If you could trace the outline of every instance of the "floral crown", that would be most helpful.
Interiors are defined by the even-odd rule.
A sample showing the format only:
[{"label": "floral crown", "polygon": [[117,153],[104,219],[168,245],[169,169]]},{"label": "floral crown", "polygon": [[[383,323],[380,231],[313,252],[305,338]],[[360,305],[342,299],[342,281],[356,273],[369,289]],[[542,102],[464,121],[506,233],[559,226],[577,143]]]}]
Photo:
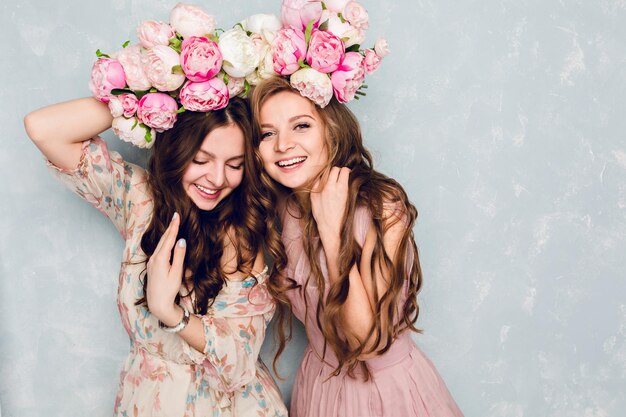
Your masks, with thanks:
[{"label": "floral crown", "polygon": [[338,101],[345,103],[362,94],[364,75],[375,71],[388,51],[386,41],[380,38],[373,49],[360,50],[359,44],[364,38],[364,31],[368,25],[367,11],[357,1],[337,0],[316,1],[304,0],[283,0],[281,11],[282,22],[275,15],[259,14],[243,20],[227,31],[216,30],[215,19],[199,6],[179,3],[171,10],[169,23],[150,20],[142,22],[137,29],[139,43],[131,45],[128,40],[119,51],[109,55],[96,51],[98,58],[92,67],[90,88],[94,97],[108,105],[113,117],[112,130],[122,139],[142,148],[149,148],[153,145],[156,133],[173,128],[179,114],[186,110],[204,112],[225,108],[231,97],[246,96],[251,87],[263,80],[278,75],[289,76],[291,85],[303,95],[322,107],[328,105],[334,93]]}]

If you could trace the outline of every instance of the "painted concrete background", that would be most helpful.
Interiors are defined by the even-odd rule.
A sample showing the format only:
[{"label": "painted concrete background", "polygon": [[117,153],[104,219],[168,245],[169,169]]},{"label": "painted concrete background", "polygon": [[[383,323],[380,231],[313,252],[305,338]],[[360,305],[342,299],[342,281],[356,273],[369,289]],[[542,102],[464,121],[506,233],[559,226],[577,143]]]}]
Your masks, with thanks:
[{"label": "painted concrete background", "polygon": [[[368,78],[368,97],[350,105],[359,118],[379,169],[402,182],[420,213],[416,233],[425,273],[419,324],[425,331],[415,339],[437,366],[467,417],[626,417],[626,25],[625,0],[363,0],[371,16],[368,40],[372,45],[378,36],[387,36],[392,51],[376,74]],[[114,303],[122,241],[106,218],[51,179],[39,154],[23,132],[22,118],[28,111],[51,103],[89,94],[87,83],[96,48],[112,52],[128,39],[136,40],[135,27],[143,19],[166,20],[175,0],[48,1],[40,0],[0,1],[0,37],[2,41],[0,121],[0,402],[3,417],[111,416],[119,369],[129,347]],[[249,14],[279,11],[279,0],[217,0],[202,3],[225,29]],[[288,376],[294,373],[304,343],[301,331],[280,365]],[[106,133],[105,138],[129,160],[145,163],[145,155]],[[281,385],[286,398],[290,397],[291,379]]]}]

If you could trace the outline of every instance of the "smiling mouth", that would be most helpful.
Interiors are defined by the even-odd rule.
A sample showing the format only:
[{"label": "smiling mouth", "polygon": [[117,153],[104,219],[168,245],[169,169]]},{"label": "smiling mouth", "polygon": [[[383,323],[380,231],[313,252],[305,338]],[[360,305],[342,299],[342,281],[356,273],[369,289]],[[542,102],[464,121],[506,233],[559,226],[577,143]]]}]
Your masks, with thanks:
[{"label": "smiling mouth", "polygon": [[198,184],[194,184],[194,185],[199,192],[201,196],[206,197],[204,198],[212,199],[217,198],[221,190],[222,189],[210,189],[205,187]]},{"label": "smiling mouth", "polygon": [[301,157],[296,157],[288,159],[283,160],[276,162],[276,165],[281,168],[289,168],[294,167],[300,164],[308,158],[304,156]]}]

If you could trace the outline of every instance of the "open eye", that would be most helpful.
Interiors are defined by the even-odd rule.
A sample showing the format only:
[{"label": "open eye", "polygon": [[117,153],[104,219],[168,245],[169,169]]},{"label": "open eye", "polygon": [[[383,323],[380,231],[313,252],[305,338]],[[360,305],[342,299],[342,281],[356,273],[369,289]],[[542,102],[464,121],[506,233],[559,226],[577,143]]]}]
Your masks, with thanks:
[{"label": "open eye", "polygon": [[296,130],[300,130],[305,129],[310,127],[310,124],[305,122],[301,122],[303,123],[298,123],[295,127]]},{"label": "open eye", "polygon": [[263,132],[261,135],[261,139],[262,141],[267,139],[273,135],[274,133],[270,131],[266,132]]}]

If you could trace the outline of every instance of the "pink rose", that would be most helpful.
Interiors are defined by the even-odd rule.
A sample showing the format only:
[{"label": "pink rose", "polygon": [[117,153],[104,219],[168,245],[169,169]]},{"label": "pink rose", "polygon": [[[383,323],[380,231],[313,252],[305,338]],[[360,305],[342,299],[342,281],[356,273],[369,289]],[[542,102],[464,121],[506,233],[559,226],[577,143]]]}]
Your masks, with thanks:
[{"label": "pink rose", "polygon": [[180,58],[182,68],[189,80],[196,82],[207,81],[218,73],[222,65],[222,55],[217,44],[213,41],[205,37],[197,37],[193,36],[184,40],[182,44],[182,48]]},{"label": "pink rose", "polygon": [[290,28],[282,28],[276,35],[272,43],[272,51],[273,67],[275,72],[281,75],[290,75],[300,68],[298,61],[305,58],[306,54],[306,46],[304,34],[301,30]]},{"label": "pink rose", "polygon": [[149,48],[158,45],[168,46],[171,38],[175,37],[175,33],[173,29],[169,24],[156,21],[150,20],[148,21],[144,21],[137,27],[137,34],[141,44],[145,48]]},{"label": "pink rose", "polygon": [[104,103],[108,103],[110,94],[112,90],[118,88],[123,89],[126,85],[126,80],[124,70],[119,61],[109,58],[100,58],[93,64],[89,86],[94,97]]},{"label": "pink rose", "polygon": [[375,50],[369,49],[365,49],[364,69],[366,74],[370,74],[376,71],[380,65],[382,58],[376,54]]},{"label": "pink rose", "polygon": [[327,10],[331,12],[338,13],[342,13],[345,7],[345,5],[351,0],[324,0],[324,4]]},{"label": "pink rose", "polygon": [[137,117],[144,124],[154,129],[158,132],[162,132],[173,127],[175,121],[176,123],[178,106],[175,100],[169,95],[162,93],[148,93],[142,97],[138,104]]},{"label": "pink rose", "polygon": [[333,92],[333,87],[330,79],[327,74],[322,73],[312,68],[302,68],[290,76],[290,83],[292,87],[299,91],[301,95],[307,98],[322,108],[328,104],[332,98]]},{"label": "pink rose", "polygon": [[341,40],[336,36],[329,32],[317,30],[313,30],[310,40],[306,58],[308,64],[313,68],[323,73],[329,73],[335,71],[338,67],[344,55],[344,46]]},{"label": "pink rose", "polygon": [[118,95],[114,95],[110,96],[110,100],[108,104],[111,113],[113,117],[118,117],[123,116],[127,118],[134,116],[138,108],[138,100],[134,94],[122,94]]},{"label": "pink rose", "polygon": [[345,6],[342,16],[354,27],[360,29],[367,29],[368,27],[369,18],[367,10],[359,3],[355,1],[349,1]]},{"label": "pink rose", "polygon": [[143,69],[141,61],[142,61],[142,56],[140,47],[138,44],[129,46],[116,53],[116,58],[121,64],[124,70],[126,77],[126,81],[129,88],[134,91],[144,91],[149,90],[152,86]]},{"label": "pink rose", "polygon": [[179,96],[181,103],[187,110],[203,112],[224,108],[228,104],[229,98],[229,92],[227,87],[221,79],[216,77],[206,81],[197,83],[189,81],[182,88]]},{"label": "pink rose", "polygon": [[316,22],[315,26],[316,28],[322,14],[322,1],[306,0],[283,0],[281,8],[281,18],[284,26],[289,26],[303,31],[312,19]]},{"label": "pink rose", "polygon": [[375,51],[378,56],[382,58],[388,55],[390,51],[389,50],[387,41],[383,38],[379,38],[376,42],[374,48]]},{"label": "pink rose", "polygon": [[185,80],[185,75],[180,73],[173,73],[173,67],[180,65],[180,56],[170,47],[161,45],[157,45],[144,51],[142,58],[142,62],[143,70],[153,86],[162,91],[173,91],[180,87]]},{"label": "pink rose", "polygon": [[363,83],[365,72],[363,66],[364,57],[359,52],[347,52],[338,70],[332,73],[331,80],[334,92],[339,102],[345,103],[353,99],[357,91]]},{"label": "pink rose", "polygon": [[193,5],[178,3],[171,11],[169,21],[172,27],[185,39],[192,36],[206,36],[214,33],[216,24],[214,17],[210,15],[200,7]]}]

